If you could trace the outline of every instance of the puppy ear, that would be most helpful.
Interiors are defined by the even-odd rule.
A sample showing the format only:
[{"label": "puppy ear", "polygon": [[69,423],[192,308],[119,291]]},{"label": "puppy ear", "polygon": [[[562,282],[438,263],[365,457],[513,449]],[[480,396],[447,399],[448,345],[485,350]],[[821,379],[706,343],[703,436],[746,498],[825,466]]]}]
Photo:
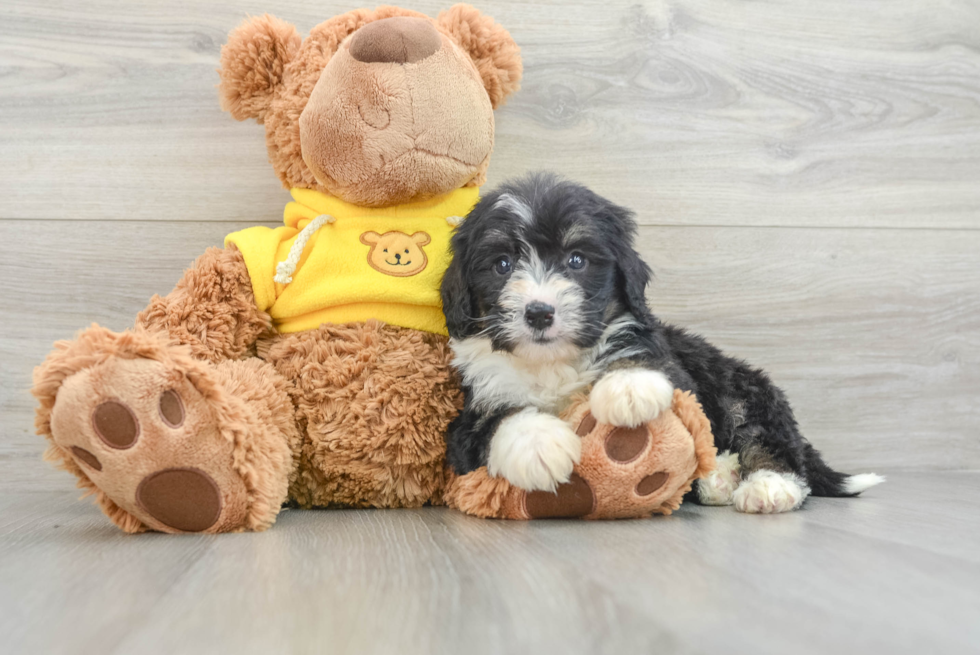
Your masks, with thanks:
[{"label": "puppy ear", "polygon": [[430,243],[431,239],[427,233],[423,232],[416,232],[411,235],[411,240],[417,245],[421,247],[426,245]]},{"label": "puppy ear", "polygon": [[270,107],[277,86],[281,83],[285,66],[299,51],[301,39],[294,26],[270,15],[266,14],[248,19],[230,33],[228,41],[221,49],[219,74],[221,79],[219,90],[222,108],[239,121],[254,118],[261,123]]},{"label": "puppy ear", "polygon": [[472,296],[465,278],[463,262],[467,256],[467,238],[458,231],[452,238],[452,260],[444,275],[441,285],[441,296],[446,323],[450,337],[457,339],[462,339],[472,335],[474,331]]},{"label": "puppy ear", "polygon": [[645,292],[653,274],[650,268],[640,257],[636,251],[629,247],[621,255],[618,263],[623,285],[623,298],[626,305],[632,314],[642,321],[647,321],[652,318],[645,296]]},{"label": "puppy ear", "polygon": [[621,290],[621,299],[629,311],[639,320],[646,322],[652,321],[653,317],[647,303],[645,293],[652,276],[652,271],[633,247],[637,227],[631,211],[607,201],[603,200],[605,206],[603,211],[612,231],[617,237],[615,252],[617,263],[618,283]]},{"label": "puppy ear", "polygon": [[464,4],[457,4],[438,16],[436,23],[445,32],[472,58],[487,90],[493,109],[499,108],[508,97],[519,89],[523,70],[519,47],[507,31],[490,17],[482,14],[474,7]]}]

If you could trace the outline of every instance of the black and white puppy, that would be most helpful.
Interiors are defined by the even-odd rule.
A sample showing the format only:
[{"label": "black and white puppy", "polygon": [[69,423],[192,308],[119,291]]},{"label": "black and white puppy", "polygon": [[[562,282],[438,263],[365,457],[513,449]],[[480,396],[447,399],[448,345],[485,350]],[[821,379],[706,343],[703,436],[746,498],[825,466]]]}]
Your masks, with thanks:
[{"label": "black and white puppy", "polygon": [[670,408],[674,387],[695,392],[710,421],[719,455],[719,469],[697,483],[694,495],[703,504],[728,505],[745,512],[779,513],[799,507],[807,496],[852,496],[884,480],[875,474],[847,476],[831,469],[799,431],[788,400],[764,372],[725,355],[698,336],[661,323],[648,309],[644,293],[652,273],[632,246],[636,228],[631,212],[578,185],[544,173],[506,184],[483,198],[459,227],[452,240],[453,258],[442,283],[442,298],[456,366],[462,377],[466,407],[451,425],[447,439],[447,460],[459,475],[487,465],[489,472],[527,490],[551,490],[568,479],[580,455],[580,438],[558,416],[576,392],[589,392],[592,415],[601,423],[634,428]]}]

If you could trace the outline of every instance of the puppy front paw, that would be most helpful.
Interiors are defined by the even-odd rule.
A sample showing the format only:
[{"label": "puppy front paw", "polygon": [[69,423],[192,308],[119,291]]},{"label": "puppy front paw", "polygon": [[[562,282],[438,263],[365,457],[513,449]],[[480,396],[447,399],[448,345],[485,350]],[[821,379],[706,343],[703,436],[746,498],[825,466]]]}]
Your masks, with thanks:
[{"label": "puppy front paw", "polygon": [[643,369],[625,369],[608,373],[596,383],[590,395],[590,405],[592,413],[599,422],[619,427],[636,427],[654,419],[672,406],[674,387],[662,372]]},{"label": "puppy front paw", "polygon": [[554,416],[540,413],[535,408],[527,408],[501,421],[492,439],[488,461],[488,472],[493,476],[506,478],[514,486],[530,491],[538,490],[555,491],[558,485],[568,481],[581,455],[581,440],[567,423]]}]

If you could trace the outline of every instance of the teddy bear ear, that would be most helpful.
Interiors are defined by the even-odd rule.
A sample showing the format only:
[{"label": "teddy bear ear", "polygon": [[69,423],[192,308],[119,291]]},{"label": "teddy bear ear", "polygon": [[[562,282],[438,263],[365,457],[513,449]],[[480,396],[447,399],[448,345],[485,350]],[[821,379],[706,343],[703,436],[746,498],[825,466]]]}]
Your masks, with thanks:
[{"label": "teddy bear ear", "polygon": [[519,47],[506,29],[470,5],[458,4],[440,14],[436,20],[437,25],[452,38],[473,60],[490,97],[492,107],[496,109],[512,94],[519,89],[523,69]]},{"label": "teddy bear ear", "polygon": [[221,79],[219,90],[222,109],[229,111],[237,121],[252,118],[262,122],[270,106],[277,86],[281,83],[285,66],[299,51],[301,39],[294,26],[273,16],[268,14],[248,19],[230,33],[227,43],[221,49],[219,74]]},{"label": "teddy bear ear", "polygon": [[376,232],[370,231],[364,233],[360,236],[360,240],[362,244],[367,245],[374,245],[380,242],[381,235]]}]

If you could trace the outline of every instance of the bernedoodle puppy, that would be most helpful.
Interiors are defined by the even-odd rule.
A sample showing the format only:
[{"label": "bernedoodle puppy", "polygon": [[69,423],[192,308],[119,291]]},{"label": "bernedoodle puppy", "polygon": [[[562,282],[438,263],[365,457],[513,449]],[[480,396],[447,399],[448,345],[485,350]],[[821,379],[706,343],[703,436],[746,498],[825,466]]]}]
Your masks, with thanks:
[{"label": "bernedoodle puppy", "polygon": [[558,416],[576,392],[589,392],[591,411],[600,423],[634,428],[670,408],[674,388],[695,392],[710,421],[719,452],[718,469],[696,484],[693,496],[704,505],[733,505],[741,512],[775,513],[798,508],[808,496],[853,496],[884,480],[873,473],[849,476],[832,470],[799,431],[789,401],[764,372],[725,355],[698,336],[660,322],[649,310],[644,294],[652,273],[633,247],[636,226],[631,213],[580,185],[541,173],[505,185],[484,197],[459,227],[452,240],[454,256],[442,283],[443,304],[457,367],[463,380],[465,407],[449,428],[447,459],[460,476],[485,465],[490,473],[526,490],[552,490],[569,479],[580,453],[580,438]]}]

